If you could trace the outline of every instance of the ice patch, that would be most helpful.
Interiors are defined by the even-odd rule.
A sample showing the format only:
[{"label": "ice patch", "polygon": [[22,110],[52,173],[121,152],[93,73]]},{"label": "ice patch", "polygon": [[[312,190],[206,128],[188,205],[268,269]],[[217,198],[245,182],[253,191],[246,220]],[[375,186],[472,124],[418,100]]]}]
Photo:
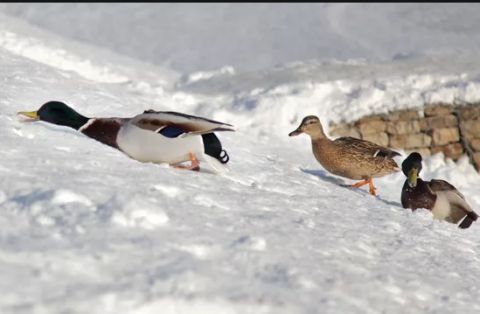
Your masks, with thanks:
[{"label": "ice patch", "polygon": [[85,196],[82,195],[72,191],[64,189],[56,190],[51,200],[52,205],[53,204],[59,204],[76,203],[80,203],[86,206],[90,207],[93,205],[92,201]]},{"label": "ice patch", "polygon": [[46,226],[50,226],[55,225],[55,220],[53,218],[43,215],[41,215],[36,217],[36,222],[41,225]]},{"label": "ice patch", "polygon": [[196,314],[200,313],[209,314],[213,313],[218,314],[233,314],[254,313],[258,314],[275,313],[272,309],[264,305],[250,305],[245,303],[237,304],[233,304],[221,299],[210,299],[206,300],[197,298],[193,299],[163,298],[146,304],[138,308],[127,313],[130,314],[156,314],[160,313],[165,314]]},{"label": "ice patch", "polygon": [[263,251],[266,249],[267,243],[265,239],[261,237],[242,236],[233,242],[233,246],[237,247],[251,250],[256,251]]},{"label": "ice patch", "polygon": [[206,80],[210,79],[214,77],[218,77],[231,76],[235,74],[235,70],[233,67],[229,66],[224,66],[217,70],[209,71],[200,71],[185,75],[181,78],[178,84],[178,87],[181,87],[182,85],[186,85],[194,83],[202,80]]},{"label": "ice patch", "polygon": [[178,246],[177,248],[183,251],[185,251],[195,256],[196,258],[201,259],[206,259],[212,255],[217,249],[213,247],[199,244],[190,244],[192,245],[188,245]]},{"label": "ice patch", "polygon": [[160,184],[155,184],[153,187],[154,189],[159,191],[163,193],[165,195],[169,197],[174,198],[178,196],[181,192],[179,188],[174,186],[168,186]]},{"label": "ice patch", "polygon": [[169,219],[168,215],[158,206],[154,200],[145,200],[135,198],[123,205],[121,210],[114,213],[111,219],[113,223],[126,227],[139,227],[144,229],[151,230],[164,225],[168,223]]},{"label": "ice patch", "polygon": [[7,196],[5,192],[1,190],[0,191],[0,204],[4,203],[7,199]]}]

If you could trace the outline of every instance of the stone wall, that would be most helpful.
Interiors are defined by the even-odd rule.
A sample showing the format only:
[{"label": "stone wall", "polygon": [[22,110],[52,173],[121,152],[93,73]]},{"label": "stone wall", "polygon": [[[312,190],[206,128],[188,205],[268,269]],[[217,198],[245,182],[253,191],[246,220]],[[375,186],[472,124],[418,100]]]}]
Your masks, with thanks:
[{"label": "stone wall", "polygon": [[397,111],[386,114],[372,115],[350,123],[330,124],[329,134],[333,136],[351,136],[364,139],[388,147],[399,149],[403,149],[408,153],[412,151],[417,151],[425,157],[442,151],[446,157],[456,160],[466,153],[476,168],[480,172],[480,102],[458,106],[442,103],[427,104],[424,108]]}]

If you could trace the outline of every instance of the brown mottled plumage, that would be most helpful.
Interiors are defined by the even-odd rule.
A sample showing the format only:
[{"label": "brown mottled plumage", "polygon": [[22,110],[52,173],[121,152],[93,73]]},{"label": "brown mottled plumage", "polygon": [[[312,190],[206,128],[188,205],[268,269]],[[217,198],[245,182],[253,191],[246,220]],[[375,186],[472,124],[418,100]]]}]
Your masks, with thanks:
[{"label": "brown mottled plumage", "polygon": [[314,116],[307,116],[302,121],[299,127],[288,135],[295,136],[305,132],[311,137],[313,154],[319,163],[328,171],[336,175],[356,180],[365,180],[353,185],[355,188],[369,183],[371,195],[375,195],[375,188],[373,185],[373,178],[380,177],[400,170],[392,157],[400,155],[397,152],[371,142],[351,137],[341,137],[331,141],[324,133],[322,126],[318,117]]}]

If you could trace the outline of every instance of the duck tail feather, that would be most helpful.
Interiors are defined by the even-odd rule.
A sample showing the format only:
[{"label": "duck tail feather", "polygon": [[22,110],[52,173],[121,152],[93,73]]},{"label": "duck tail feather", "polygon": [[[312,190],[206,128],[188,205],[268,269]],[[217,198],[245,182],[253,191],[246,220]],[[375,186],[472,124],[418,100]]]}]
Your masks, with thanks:
[{"label": "duck tail feather", "polygon": [[463,221],[459,224],[459,228],[464,229],[466,229],[470,227],[470,225],[477,219],[472,219],[468,214]]}]

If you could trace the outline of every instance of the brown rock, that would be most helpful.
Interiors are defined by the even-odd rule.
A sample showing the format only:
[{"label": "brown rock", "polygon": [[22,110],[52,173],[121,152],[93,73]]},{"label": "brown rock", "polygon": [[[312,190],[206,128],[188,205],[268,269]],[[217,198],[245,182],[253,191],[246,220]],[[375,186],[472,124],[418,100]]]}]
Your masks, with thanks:
[{"label": "brown rock", "polygon": [[351,129],[341,131],[343,132],[330,133],[332,136],[337,137],[348,137],[361,138],[361,135],[359,131],[355,128],[351,128]]},{"label": "brown rock", "polygon": [[471,139],[476,137],[480,137],[480,119],[476,119],[472,120],[462,121],[461,124],[464,134],[468,139]]},{"label": "brown rock", "polygon": [[379,132],[381,133],[367,134],[362,137],[365,140],[370,141],[376,144],[383,146],[388,146],[389,142],[389,139],[387,133],[383,132]]},{"label": "brown rock", "polygon": [[390,137],[390,146],[394,148],[399,148],[406,149],[427,147],[431,145],[432,140],[430,136],[422,133],[417,133],[415,134],[410,134],[394,135]]},{"label": "brown rock", "polygon": [[456,116],[452,114],[448,114],[450,115],[440,116],[435,116],[426,118],[421,120],[420,123],[420,128],[422,131],[436,128],[440,128],[457,127],[458,123],[458,120]]},{"label": "brown rock", "polygon": [[480,103],[462,107],[459,108],[459,111],[461,119],[467,120],[468,119],[475,119],[480,117]]},{"label": "brown rock", "polygon": [[387,118],[391,121],[404,120],[415,120],[420,118],[419,110],[401,110],[403,111],[398,111],[390,114]]},{"label": "brown rock", "polygon": [[387,133],[392,134],[402,134],[417,133],[420,131],[420,127],[419,120],[397,120],[399,121],[394,121],[388,122],[387,127]]},{"label": "brown rock", "polygon": [[384,114],[375,114],[377,115],[372,115],[363,117],[358,120],[359,123],[364,123],[374,121],[384,121],[386,119],[386,115]]},{"label": "brown rock", "polygon": [[477,170],[480,171],[480,152],[476,152],[478,153],[474,153],[473,156],[474,165]]},{"label": "brown rock", "polygon": [[375,133],[384,132],[386,129],[386,122],[382,120],[373,120],[369,121],[364,121],[358,124],[358,126],[359,130],[362,135],[362,136]]},{"label": "brown rock", "polygon": [[470,147],[475,151],[480,151],[480,139],[477,138],[472,140],[469,143]]},{"label": "brown rock", "polygon": [[442,145],[454,142],[458,142],[460,139],[459,132],[457,128],[437,128],[439,129],[435,129],[431,130],[432,141],[434,146]]},{"label": "brown rock", "polygon": [[447,158],[451,158],[455,160],[462,156],[464,152],[462,145],[459,143],[454,143],[450,144],[441,146],[436,146],[431,149],[432,154],[435,154],[439,152],[443,152]]},{"label": "brown rock", "polygon": [[454,111],[454,108],[447,104],[440,103],[436,104],[431,104],[424,108],[424,113],[426,117],[430,116],[447,115]]},{"label": "brown rock", "polygon": [[349,132],[353,129],[357,129],[351,124],[344,123],[340,123],[338,124],[334,124],[330,125],[328,132],[331,135],[342,135]]},{"label": "brown rock", "polygon": [[431,156],[431,152],[429,148],[412,148],[414,149],[405,150],[406,153],[409,154],[413,152],[417,152],[423,156],[421,157],[427,157]]}]

